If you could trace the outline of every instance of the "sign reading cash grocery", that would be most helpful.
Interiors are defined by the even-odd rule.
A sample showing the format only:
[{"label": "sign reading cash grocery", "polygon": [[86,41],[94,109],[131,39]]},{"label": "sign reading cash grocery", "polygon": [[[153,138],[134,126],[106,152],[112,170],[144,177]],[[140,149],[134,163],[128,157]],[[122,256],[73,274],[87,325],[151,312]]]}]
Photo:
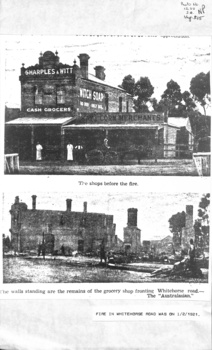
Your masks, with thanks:
[{"label": "sign reading cash grocery", "polygon": [[25,71],[25,75],[50,75],[61,74],[59,75],[68,74],[72,74],[72,67],[64,67],[66,68],[53,69],[55,68],[49,69],[26,69]]},{"label": "sign reading cash grocery", "polygon": [[32,111],[32,113],[47,112],[72,112],[71,107],[55,107],[51,108],[49,107],[41,108],[43,107],[39,107],[35,108],[27,108],[26,111],[31,113]]}]

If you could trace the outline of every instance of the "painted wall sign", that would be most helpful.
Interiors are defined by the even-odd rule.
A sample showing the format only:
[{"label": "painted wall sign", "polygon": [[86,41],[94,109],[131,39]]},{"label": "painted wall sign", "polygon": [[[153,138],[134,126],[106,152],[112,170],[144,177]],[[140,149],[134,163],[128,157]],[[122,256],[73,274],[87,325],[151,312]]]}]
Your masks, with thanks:
[{"label": "painted wall sign", "polygon": [[59,107],[47,108],[49,107],[42,108],[38,107],[36,108],[27,108],[26,111],[31,113],[32,111],[32,113],[43,112],[71,112],[71,107]]},{"label": "painted wall sign", "polygon": [[104,98],[104,94],[101,92],[93,91],[88,89],[82,88],[80,88],[80,97],[86,99],[90,99],[98,102],[102,102]]},{"label": "painted wall sign", "polygon": [[100,104],[90,103],[92,104],[88,103],[90,102],[80,101],[80,106],[86,107],[89,108],[98,109],[102,110],[104,109],[102,104]]},{"label": "painted wall sign", "polygon": [[30,70],[26,69],[25,71],[25,75],[47,75],[64,74],[72,74],[72,68],[70,67],[64,67],[66,68],[52,69],[40,69]]},{"label": "painted wall sign", "polygon": [[80,123],[93,124],[127,124],[125,123],[132,124],[159,124],[164,123],[164,117],[163,113],[121,113],[123,114],[117,113],[112,113],[108,114],[104,113],[100,113],[102,114],[88,115],[84,116],[81,120],[80,118]]}]

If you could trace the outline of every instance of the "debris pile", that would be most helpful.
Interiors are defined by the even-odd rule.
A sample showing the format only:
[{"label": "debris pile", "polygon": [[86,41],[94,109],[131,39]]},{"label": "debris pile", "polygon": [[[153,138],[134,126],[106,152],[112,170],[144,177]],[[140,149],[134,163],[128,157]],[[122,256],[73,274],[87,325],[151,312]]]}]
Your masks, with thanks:
[{"label": "debris pile", "polygon": [[163,268],[163,267],[152,272],[151,276],[154,277],[159,275],[163,275],[171,277],[179,276],[183,277],[200,278],[204,278],[203,274],[197,263],[195,261],[191,263],[191,260],[188,258],[184,258],[184,259],[175,263],[171,269],[166,267],[167,268]]}]

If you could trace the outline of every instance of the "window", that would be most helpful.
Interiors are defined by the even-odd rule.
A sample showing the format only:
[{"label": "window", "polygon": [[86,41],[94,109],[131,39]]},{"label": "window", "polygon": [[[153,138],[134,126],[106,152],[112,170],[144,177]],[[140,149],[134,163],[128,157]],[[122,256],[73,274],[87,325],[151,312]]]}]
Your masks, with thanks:
[{"label": "window", "polygon": [[129,112],[129,101],[127,101],[126,104],[126,112]]},{"label": "window", "polygon": [[122,112],[122,97],[119,97],[119,112]]},{"label": "window", "polygon": [[64,220],[64,216],[62,214],[60,217],[60,225],[64,225],[65,221]]},{"label": "window", "polygon": [[57,87],[57,104],[65,104],[65,89],[62,87]]},{"label": "window", "polygon": [[43,101],[43,97],[42,90],[37,87],[39,86],[35,86],[34,89],[34,100],[36,105],[42,105]]},{"label": "window", "polygon": [[53,85],[49,85],[47,83],[44,87],[43,104],[46,105],[50,105],[55,106],[56,104],[56,98],[55,87]]},{"label": "window", "polygon": [[105,107],[106,111],[109,111],[109,96],[107,92],[105,95]]}]

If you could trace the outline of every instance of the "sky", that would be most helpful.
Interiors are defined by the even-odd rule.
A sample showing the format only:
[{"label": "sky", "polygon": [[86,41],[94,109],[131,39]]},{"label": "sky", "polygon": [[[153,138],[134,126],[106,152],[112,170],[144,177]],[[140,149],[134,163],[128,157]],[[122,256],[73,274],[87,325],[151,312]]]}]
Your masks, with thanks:
[{"label": "sky", "polygon": [[5,102],[8,107],[20,108],[20,84],[19,80],[20,70],[23,62],[26,67],[37,64],[40,52],[51,51],[55,52],[57,50],[60,58],[60,62],[72,65],[75,58],[79,66],[78,54],[82,53],[86,53],[90,56],[89,65],[89,73],[95,74],[94,67],[97,65],[105,66],[106,80],[116,85],[121,84],[124,77],[130,74],[137,80],[141,77],[147,76],[154,87],[154,94],[151,96],[159,99],[166,88],[166,84],[172,79],[180,85],[182,92],[189,89],[191,79],[201,72],[207,73],[210,69],[210,64],[211,41],[209,37],[164,37],[96,36],[8,36],[5,40],[4,56],[5,68]]},{"label": "sky", "polygon": [[[138,219],[137,226],[141,231],[141,240],[161,239],[170,234],[169,225],[168,221],[170,217],[178,212],[185,211],[186,205],[194,205],[194,221],[197,217],[197,213],[199,203],[202,195],[199,193],[150,193],[134,193],[118,192],[108,193],[102,192],[101,196],[96,192],[75,193],[72,191],[71,193],[67,192],[56,193],[56,192],[49,193],[37,192],[37,209],[62,210],[66,210],[66,198],[72,199],[72,211],[83,211],[83,202],[87,200],[87,211],[92,212],[103,213],[114,216],[114,222],[116,225],[116,233],[120,239],[123,239],[123,228],[127,226],[127,208],[138,208]],[[19,195],[20,201],[24,202],[28,205],[28,209],[32,209],[32,198],[29,192],[16,192],[16,194],[8,192],[4,194],[3,201],[3,229],[5,234],[9,236],[10,220],[10,216],[9,211],[14,201],[16,195]]]}]

